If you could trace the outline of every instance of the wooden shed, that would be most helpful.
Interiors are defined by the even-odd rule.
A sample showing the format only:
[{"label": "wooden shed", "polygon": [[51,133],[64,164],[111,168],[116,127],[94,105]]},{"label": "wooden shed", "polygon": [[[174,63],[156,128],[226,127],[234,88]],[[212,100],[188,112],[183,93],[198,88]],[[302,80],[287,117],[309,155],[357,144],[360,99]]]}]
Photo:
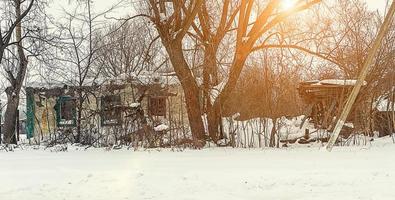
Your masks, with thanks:
[{"label": "wooden shed", "polygon": [[[332,130],[337,116],[339,116],[344,105],[356,82],[356,80],[325,79],[327,80],[318,80],[302,82],[299,85],[299,94],[302,99],[307,105],[306,114],[311,120],[317,128],[322,129]],[[369,107],[363,99],[357,97],[357,103],[353,107],[351,113],[346,122],[346,129],[348,128],[364,130],[366,127],[366,123],[362,120],[368,118],[367,115],[369,111]]]}]

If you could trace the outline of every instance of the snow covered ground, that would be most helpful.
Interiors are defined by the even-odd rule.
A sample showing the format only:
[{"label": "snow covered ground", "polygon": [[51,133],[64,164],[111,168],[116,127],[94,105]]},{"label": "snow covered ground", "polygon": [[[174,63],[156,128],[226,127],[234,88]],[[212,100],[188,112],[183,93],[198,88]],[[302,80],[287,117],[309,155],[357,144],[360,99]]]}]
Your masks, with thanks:
[{"label": "snow covered ground", "polygon": [[325,152],[318,146],[306,147],[292,147],[280,149],[247,149],[211,148],[198,151],[190,150],[181,151],[161,150],[137,151],[119,150],[107,151],[103,149],[76,150],[76,147],[70,147],[68,152],[52,152],[48,150],[17,150],[13,152],[0,151],[0,200],[121,200],[125,199],[142,200],[149,199],[172,200],[199,200],[203,199],[228,200],[251,200],[274,199],[278,200],[335,199],[395,199],[395,147],[390,138],[376,140],[368,146],[344,147],[336,147],[332,153]]}]

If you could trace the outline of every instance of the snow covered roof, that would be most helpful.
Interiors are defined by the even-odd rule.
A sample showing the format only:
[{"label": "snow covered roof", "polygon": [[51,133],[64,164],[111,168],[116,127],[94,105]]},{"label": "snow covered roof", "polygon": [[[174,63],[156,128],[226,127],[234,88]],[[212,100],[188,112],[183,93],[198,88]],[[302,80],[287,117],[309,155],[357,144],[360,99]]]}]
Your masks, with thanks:
[{"label": "snow covered roof", "polygon": [[180,83],[177,77],[174,73],[160,73],[144,71],[137,74],[132,74],[131,77],[136,80],[144,84],[150,84],[158,82],[162,84],[169,85],[179,85]]},{"label": "snow covered roof", "polygon": [[[174,73],[160,73],[147,71],[143,71],[139,73],[121,74],[115,77],[110,77],[112,78],[105,77],[89,78],[85,79],[83,86],[104,85],[109,83],[116,84],[124,84],[130,82],[137,84],[147,85],[160,83],[159,84],[163,85],[179,85],[180,83],[177,77]],[[74,85],[69,83],[55,82],[45,82],[33,81],[26,84],[27,87],[38,88],[57,88],[62,87],[66,85],[71,86]]]},{"label": "snow covered roof", "polygon": [[27,87],[38,88],[49,88],[62,87],[66,84],[63,83],[55,82],[45,82],[35,81],[31,81],[26,84]]},{"label": "snow covered roof", "polygon": [[101,85],[102,84],[109,83],[109,82],[121,84],[126,82],[130,82],[130,81],[137,84],[150,85],[150,84],[159,83],[163,85],[179,85],[180,83],[178,79],[175,75],[174,73],[162,73],[147,71],[142,71],[138,73],[134,73],[126,74],[124,73],[112,78],[104,77],[97,78],[91,81],[87,81],[85,82],[90,82],[90,85],[94,83]]},{"label": "snow covered roof", "polygon": [[161,124],[159,125],[155,127],[154,126],[154,130],[158,132],[165,131],[169,129],[169,126],[168,126],[164,124]]},{"label": "snow covered roof", "polygon": [[[325,80],[315,81],[309,81],[305,83],[312,83],[312,85],[339,85],[348,86],[352,86],[356,85],[357,81],[358,80],[346,79],[323,79]],[[367,85],[367,83],[365,80],[363,85]]]}]

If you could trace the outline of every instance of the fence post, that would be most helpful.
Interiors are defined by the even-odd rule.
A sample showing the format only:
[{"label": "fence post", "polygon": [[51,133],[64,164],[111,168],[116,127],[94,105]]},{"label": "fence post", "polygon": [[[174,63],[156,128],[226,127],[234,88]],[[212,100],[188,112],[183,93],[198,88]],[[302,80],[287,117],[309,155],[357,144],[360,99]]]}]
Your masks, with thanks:
[{"label": "fence post", "polygon": [[16,118],[17,122],[16,120],[16,145],[20,140],[20,120],[19,111],[20,113],[19,109],[17,109]]}]

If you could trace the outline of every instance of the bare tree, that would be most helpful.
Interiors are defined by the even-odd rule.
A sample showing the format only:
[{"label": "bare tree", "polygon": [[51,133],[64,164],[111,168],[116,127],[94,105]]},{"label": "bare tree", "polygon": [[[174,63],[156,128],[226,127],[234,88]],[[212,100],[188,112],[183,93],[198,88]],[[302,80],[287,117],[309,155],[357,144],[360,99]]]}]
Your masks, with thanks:
[{"label": "bare tree", "polygon": [[[202,114],[199,99],[199,87],[194,75],[183,53],[183,40],[195,19],[204,1],[202,0],[192,0],[187,3],[180,1],[169,1],[169,2],[154,0],[149,0],[150,18],[153,23],[154,23],[164,46],[169,55],[170,60],[184,90],[187,110],[189,122],[192,134],[194,140],[203,140],[205,132],[201,116]],[[169,8],[168,4],[171,4]]]},{"label": "bare tree", "polygon": [[[4,53],[4,52],[8,46],[16,44],[15,42],[12,42],[13,35],[14,31],[17,27],[28,14],[32,8],[35,0],[31,0],[26,10],[25,10],[18,16],[16,15],[14,19],[9,22],[11,23],[7,23],[5,19],[2,19],[0,29],[0,39],[1,37],[0,44],[0,63],[1,63]],[[14,2],[16,7],[19,3],[19,5],[25,1],[11,1],[11,0],[7,2],[3,2],[4,4],[4,8],[9,7],[10,3]],[[5,26],[3,25],[7,24],[10,26]]]},{"label": "bare tree", "polygon": [[100,33],[100,37],[99,46],[101,46],[98,52],[98,57],[96,63],[96,69],[100,71],[101,76],[108,77],[117,77],[120,75],[124,75],[127,77],[140,74],[141,71],[155,71],[164,66],[166,61],[161,54],[161,48],[153,42],[155,39],[151,32],[153,31],[148,25],[141,20],[139,21],[129,21],[119,24],[118,22]]},{"label": "bare tree", "polygon": [[[21,88],[26,75],[28,64],[28,59],[25,53],[25,47],[22,40],[26,37],[26,33],[30,31],[27,29],[23,30],[23,25],[22,27],[23,20],[31,11],[36,1],[35,0],[27,1],[16,0],[12,1],[9,1],[7,6],[11,6],[15,8],[13,14],[10,24],[3,33],[3,23],[1,23],[0,32],[1,41],[0,42],[0,62],[2,62],[4,57],[4,52],[8,50],[8,52],[11,56],[10,60],[8,60],[6,64],[2,63],[3,65],[7,65],[9,67],[4,67],[10,86],[6,88],[7,100],[7,106],[5,114],[4,129],[5,143],[7,144],[11,143],[12,138],[14,134],[17,115],[17,111],[19,104]],[[15,45],[17,50],[17,54],[13,54],[13,50],[8,49],[11,45]],[[22,11],[23,7],[27,2],[27,8]],[[25,34],[22,34],[24,30]]]},{"label": "bare tree", "polygon": [[[206,37],[208,34],[217,35],[220,43],[224,35],[231,29],[236,30],[236,42],[232,60],[229,69],[228,77],[223,84],[224,86],[219,95],[215,100],[209,116],[216,116],[215,112],[219,110],[223,104],[229,97],[234,88],[246,61],[250,54],[258,49],[274,47],[266,44],[267,40],[261,40],[263,36],[270,38],[267,33],[282,22],[289,16],[295,13],[306,9],[320,2],[319,0],[309,1],[298,1],[292,9],[281,10],[280,1],[268,1],[264,9],[259,9],[256,15],[252,15],[253,7],[258,2],[252,1],[240,1],[232,8],[236,8],[237,12],[232,12],[229,8],[230,2],[225,1],[222,12],[219,16],[222,16],[218,27],[212,27],[215,31],[210,31],[208,24],[200,23],[200,26],[194,24],[196,16],[199,15],[200,21],[208,21],[217,18],[209,15],[218,16],[218,13],[208,12],[203,6],[204,2],[198,0],[189,2],[169,1],[160,1],[150,0],[150,19],[155,25],[168,54],[186,95],[186,100],[188,111],[188,116],[192,132],[195,139],[203,139],[204,130],[201,118],[203,111],[200,104],[198,95],[199,89],[193,72],[183,54],[183,40],[192,25],[194,29],[204,28],[206,35],[200,34],[207,43],[212,44],[211,37]],[[208,123],[213,123],[211,130],[216,131],[217,130],[219,120],[212,120],[217,117],[209,118]],[[218,140],[215,133],[211,134],[214,141]],[[232,22],[236,23],[236,27],[227,26]],[[194,33],[199,36],[199,31]],[[217,52],[210,51],[213,55]],[[234,22],[232,19],[238,17]]]},{"label": "bare tree", "polygon": [[93,1],[87,0],[75,2],[75,8],[70,12],[65,9],[64,10],[65,17],[56,24],[60,41],[57,41],[59,45],[54,45],[57,52],[54,59],[56,61],[55,66],[49,66],[54,71],[51,73],[56,74],[52,78],[61,83],[76,87],[76,99],[77,105],[76,128],[75,142],[79,143],[81,139],[83,115],[83,106],[88,96],[84,92],[83,87],[95,84],[95,81],[99,75],[100,70],[95,69],[99,51],[103,46],[100,45],[100,31],[103,30],[106,25],[104,18],[106,14],[115,9],[118,4],[116,4],[108,9],[98,13],[94,12],[92,2]]}]

